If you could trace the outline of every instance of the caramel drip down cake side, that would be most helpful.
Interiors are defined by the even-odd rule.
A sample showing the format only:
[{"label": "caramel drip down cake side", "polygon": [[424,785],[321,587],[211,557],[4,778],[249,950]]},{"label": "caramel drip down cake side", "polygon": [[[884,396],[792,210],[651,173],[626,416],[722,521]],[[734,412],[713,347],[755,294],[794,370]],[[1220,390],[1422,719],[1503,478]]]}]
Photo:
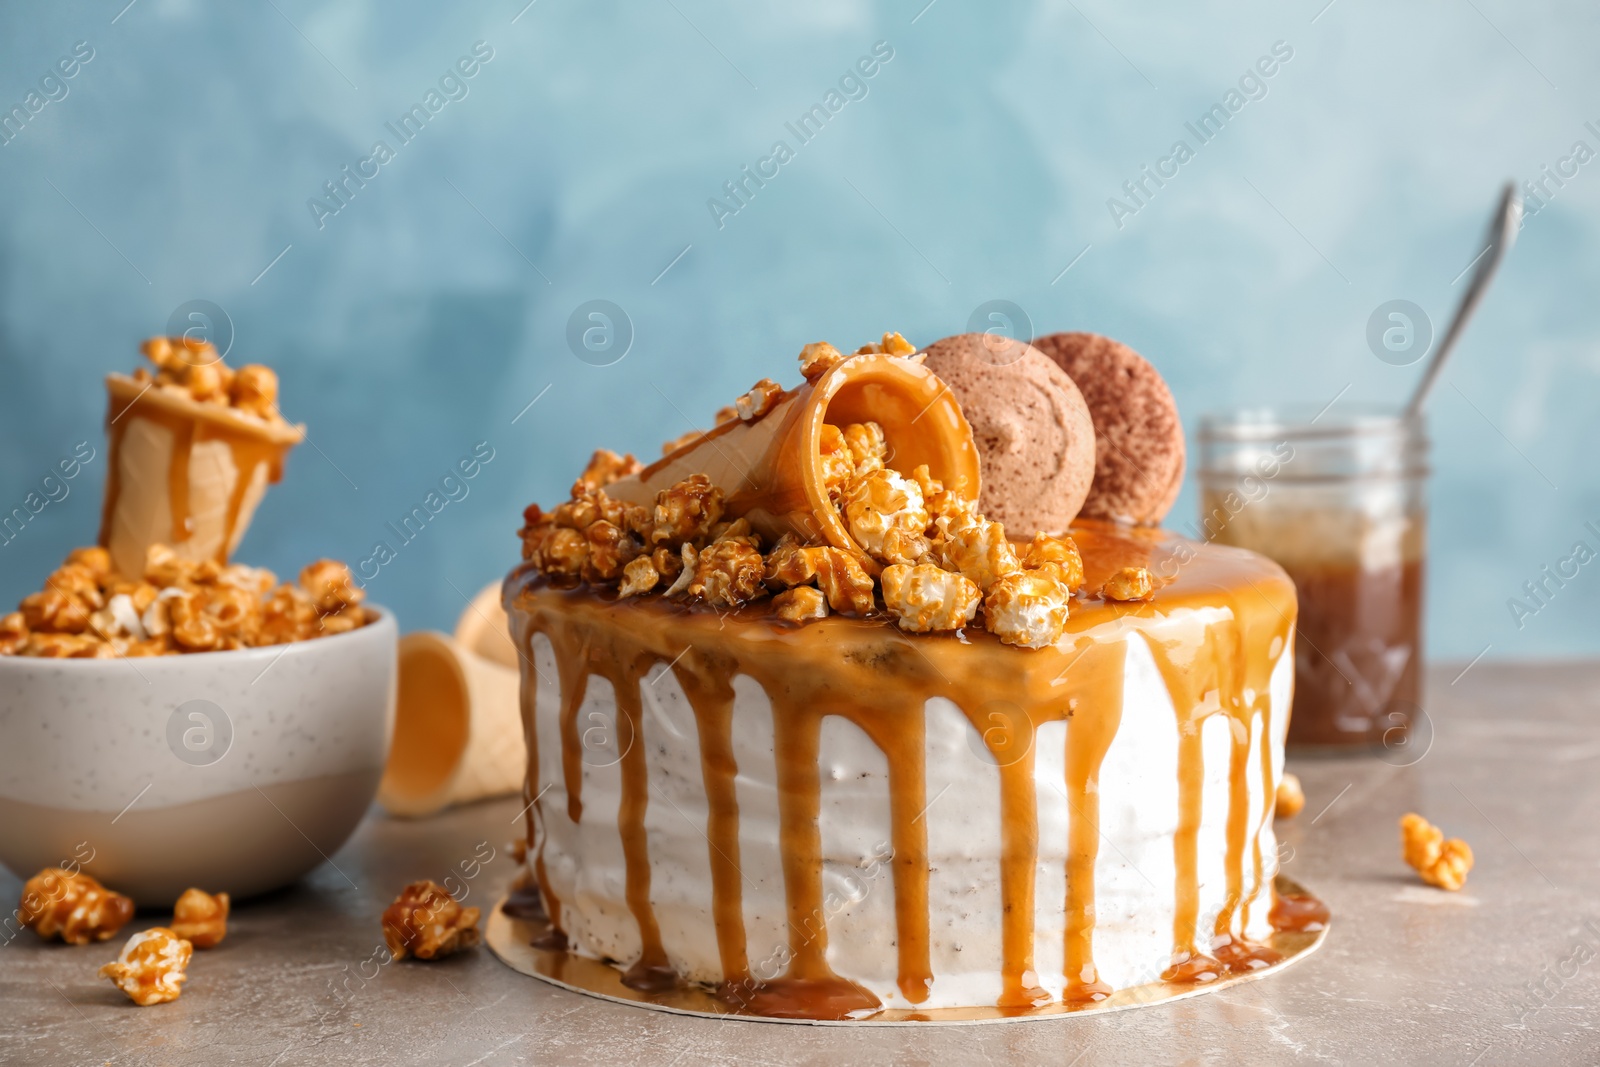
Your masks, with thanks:
[{"label": "caramel drip down cake side", "polygon": [[637,990],[697,982],[752,1014],[837,1019],[888,1007],[997,1006],[1021,1011],[1050,1001],[1089,1002],[1147,980],[1199,982],[1265,964],[1276,857],[1271,821],[1292,673],[1293,588],[1277,566],[1248,553],[1093,527],[1075,531],[1092,589],[1133,555],[1152,568],[1172,563],[1172,579],[1151,602],[1083,601],[1055,646],[1021,651],[982,633],[910,635],[881,620],[834,616],[795,626],[756,609],[720,613],[660,599],[622,599],[587,587],[558,588],[530,569],[508,578],[506,599],[524,662],[524,720],[528,738],[529,861],[552,926],[575,952],[615,962]]}]

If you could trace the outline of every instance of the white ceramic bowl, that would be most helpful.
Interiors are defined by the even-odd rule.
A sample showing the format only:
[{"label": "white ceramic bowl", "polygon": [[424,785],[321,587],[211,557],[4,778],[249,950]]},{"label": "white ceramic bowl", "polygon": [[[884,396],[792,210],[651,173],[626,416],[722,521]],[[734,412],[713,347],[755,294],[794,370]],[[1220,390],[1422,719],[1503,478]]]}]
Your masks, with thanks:
[{"label": "white ceramic bowl", "polygon": [[19,878],[73,862],[141,905],[167,907],[190,885],[242,898],[289,884],[331,856],[348,838],[372,800],[385,765],[394,712],[397,628],[392,615],[379,608],[379,619],[353,632],[293,644],[244,650],[122,660],[77,660],[0,656],[0,860]]}]

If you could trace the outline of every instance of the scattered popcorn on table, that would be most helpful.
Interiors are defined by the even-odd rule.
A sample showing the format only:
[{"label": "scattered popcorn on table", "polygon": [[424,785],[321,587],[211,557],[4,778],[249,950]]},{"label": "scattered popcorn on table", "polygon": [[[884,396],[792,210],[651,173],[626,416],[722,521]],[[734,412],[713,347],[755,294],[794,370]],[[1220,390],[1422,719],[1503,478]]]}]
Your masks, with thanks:
[{"label": "scattered popcorn on table", "polygon": [[187,976],[185,970],[192,956],[193,947],[190,942],[177,936],[172,929],[157,927],[133,935],[125,945],[117,961],[106,964],[99,969],[99,976],[108,978],[139,1006],[150,1006],[178,999]]},{"label": "scattered popcorn on table", "polygon": [[437,959],[479,944],[480,935],[476,925],[480,914],[478,907],[462,908],[443,887],[431,881],[420,881],[408,884],[382,915],[382,926],[387,947],[396,960],[412,956],[420,960]]},{"label": "scattered popcorn on table", "polygon": [[197,949],[210,949],[221,943],[225,936],[230,907],[229,893],[221,893],[214,896],[196,888],[190,888],[185,890],[174,906],[174,918],[170,928],[176,936],[188,941]]},{"label": "scattered popcorn on table", "polygon": [[1455,838],[1445,839],[1440,829],[1418,814],[1408,812],[1400,821],[1403,855],[1405,862],[1416,870],[1424,882],[1446,890],[1455,891],[1462,888],[1474,861],[1472,850],[1464,841]]},{"label": "scattered popcorn on table", "polygon": [[134,905],[130,898],[107,889],[96,879],[86,874],[58,868],[43,869],[25,883],[17,911],[18,920],[46,940],[58,937],[67,944],[82,945],[111,938],[133,917]]}]

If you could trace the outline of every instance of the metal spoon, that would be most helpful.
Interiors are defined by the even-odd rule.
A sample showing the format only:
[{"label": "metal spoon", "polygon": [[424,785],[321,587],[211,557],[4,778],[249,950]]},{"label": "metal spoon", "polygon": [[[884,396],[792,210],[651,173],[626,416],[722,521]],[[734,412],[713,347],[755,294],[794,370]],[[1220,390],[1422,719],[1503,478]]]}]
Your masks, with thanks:
[{"label": "metal spoon", "polygon": [[1404,414],[1407,421],[1419,417],[1428,395],[1435,383],[1441,370],[1505,255],[1514,242],[1520,227],[1523,203],[1514,182],[1507,182],[1487,233],[1485,250],[1478,257],[1476,270],[1460,302],[1441,342],[1435,351],[1411,397]]}]

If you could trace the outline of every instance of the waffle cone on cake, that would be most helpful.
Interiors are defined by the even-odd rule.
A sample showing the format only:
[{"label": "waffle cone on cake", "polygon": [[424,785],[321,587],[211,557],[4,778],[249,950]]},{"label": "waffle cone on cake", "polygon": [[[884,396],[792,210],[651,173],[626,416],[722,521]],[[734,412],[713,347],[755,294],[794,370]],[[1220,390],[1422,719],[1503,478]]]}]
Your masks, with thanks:
[{"label": "waffle cone on cake", "polygon": [[880,425],[891,450],[887,465],[906,474],[925,463],[932,475],[964,499],[976,501],[979,490],[979,463],[970,428],[954,395],[920,360],[871,353],[846,360],[811,381],[779,395],[769,410],[754,419],[732,418],[637,473],[605,485],[609,497],[632,505],[653,505],[659,492],[692,475],[704,475],[722,492],[728,517],[744,517],[758,534],[775,539],[789,532],[804,541],[820,540],[842,549],[859,550],[830,501],[818,448],[823,424],[841,425],[872,420]]}]

